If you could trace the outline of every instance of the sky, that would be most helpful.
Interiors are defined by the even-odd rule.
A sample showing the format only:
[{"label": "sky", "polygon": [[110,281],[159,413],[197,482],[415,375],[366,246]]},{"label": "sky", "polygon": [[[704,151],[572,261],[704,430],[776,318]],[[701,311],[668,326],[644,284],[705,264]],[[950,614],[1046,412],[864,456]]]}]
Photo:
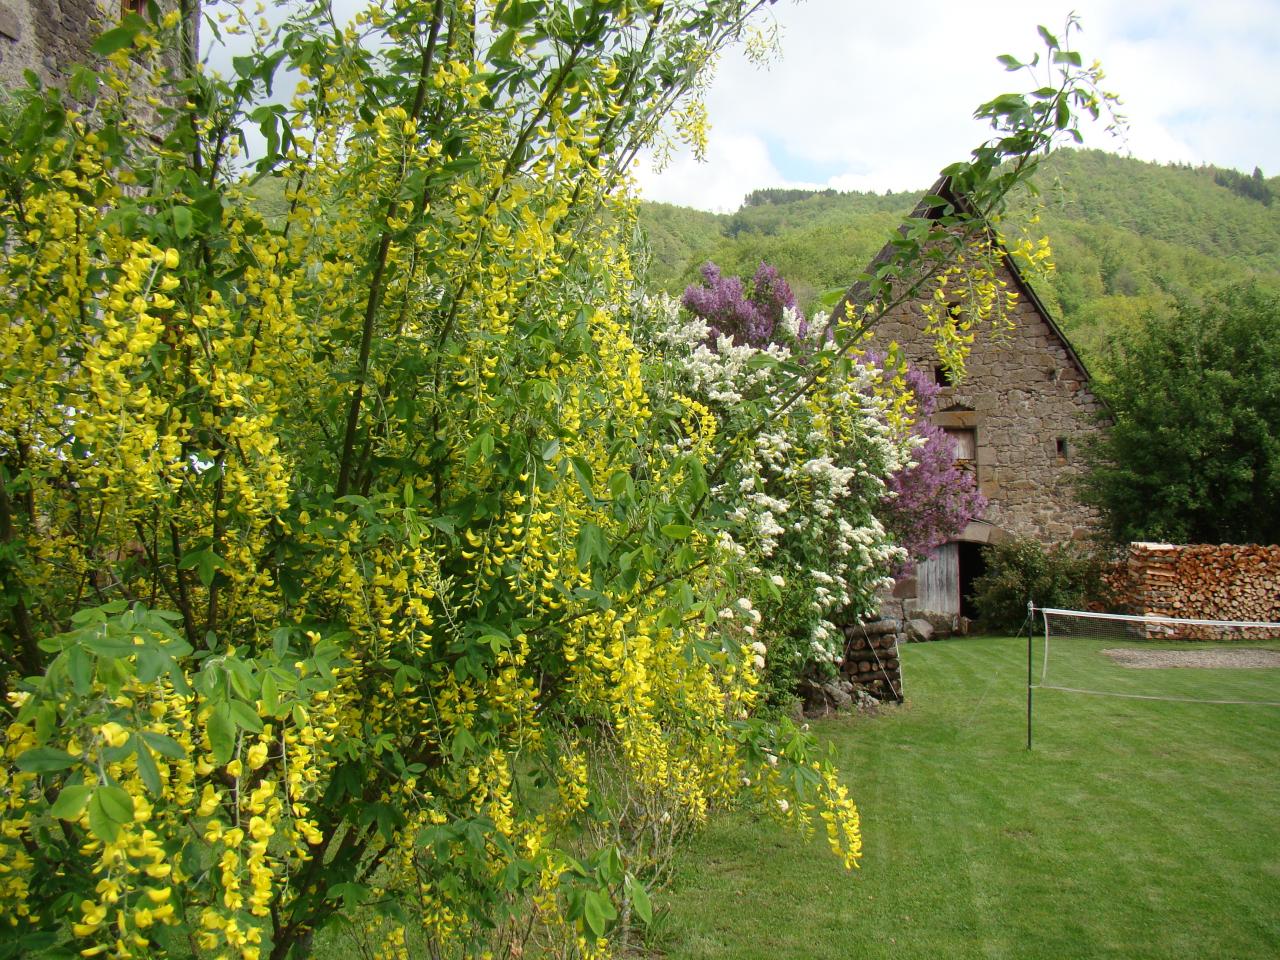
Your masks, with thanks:
[{"label": "sky", "polygon": [[[1108,77],[1103,85],[1121,97],[1129,128],[1124,139],[1087,129],[1085,145],[1153,161],[1203,163],[1280,175],[1280,0],[814,0],[777,0],[759,24],[778,29],[778,53],[765,68],[749,62],[740,49],[722,57],[706,98],[711,130],[705,163],[686,152],[674,155],[660,171],[645,158],[634,171],[644,198],[722,212],[736,210],[750,190],[769,187],[803,187],[884,192],[925,189],[944,166],[963,159],[990,131],[971,116],[975,107],[1001,93],[1026,91],[1032,84],[1024,73],[1008,73],[995,57],[1008,52],[1024,61],[1043,48],[1035,28],[1041,23],[1061,37],[1069,13],[1076,12],[1083,28],[1071,45],[1089,62],[1100,59]],[[232,49],[214,49],[211,62],[229,74]],[[342,18],[364,4],[356,0],[333,0]]]},{"label": "sky", "polygon": [[1076,12],[1084,29],[1072,42],[1087,63],[1098,58],[1106,71],[1105,87],[1121,96],[1129,132],[1119,140],[1099,129],[1086,131],[1086,145],[1151,161],[1203,163],[1280,175],[1280,0],[902,0],[872,3],[843,0],[781,0],[769,10],[779,32],[779,55],[765,69],[735,50],[723,57],[706,99],[712,129],[705,163],[686,152],[673,157],[661,172],[644,163],[635,171],[644,198],[722,212],[736,209],[746,194],[756,188],[797,186],[869,191],[925,189],[941,168],[963,158],[988,135],[988,127],[972,118],[974,107],[1000,93],[1027,90],[1027,75],[1007,72],[995,59],[1006,52],[1025,60],[1042,47],[1035,28],[1042,23],[1061,38],[1068,13]]}]

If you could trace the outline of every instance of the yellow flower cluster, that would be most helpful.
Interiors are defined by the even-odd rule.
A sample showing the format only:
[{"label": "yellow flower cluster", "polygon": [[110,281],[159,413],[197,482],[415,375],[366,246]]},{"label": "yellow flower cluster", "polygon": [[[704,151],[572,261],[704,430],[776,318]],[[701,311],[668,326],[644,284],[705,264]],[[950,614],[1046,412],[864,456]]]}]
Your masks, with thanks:
[{"label": "yellow flower cluster", "polygon": [[977,329],[985,326],[997,337],[1008,333],[1014,326],[1013,316],[1019,303],[1019,294],[1002,275],[1003,247],[998,238],[983,236],[968,242],[965,252],[957,255],[947,268],[933,277],[934,288],[930,299],[922,303],[920,308],[926,320],[925,331],[934,341],[939,358],[955,374],[962,376],[967,355]]},{"label": "yellow flower cluster", "polygon": [[[476,62],[474,23],[514,14],[507,4],[448,3],[444,34],[430,34],[436,4],[397,0],[336,34],[325,26],[290,50],[304,79],[281,120],[277,176],[288,209],[264,218],[250,186],[227,172],[237,93],[224,82],[179,105],[156,140],[124,123],[125,151],[87,115],[40,141],[22,191],[0,189],[0,218],[10,233],[0,264],[0,453],[19,484],[12,545],[31,631],[54,658],[45,678],[15,697],[0,764],[0,925],[12,931],[43,916],[80,955],[126,958],[159,954],[172,927],[208,956],[261,960],[284,939],[305,937],[351,897],[401,901],[411,921],[376,928],[375,956],[403,958],[419,934],[437,945],[465,943],[496,916],[531,899],[543,928],[586,957],[607,945],[570,912],[565,891],[584,870],[573,853],[599,783],[576,739],[600,730],[618,743],[625,775],[698,819],[736,790],[746,765],[737,724],[754,708],[759,680],[750,648],[726,641],[705,615],[724,591],[729,558],[683,500],[690,474],[711,469],[723,438],[714,413],[685,397],[674,419],[658,413],[629,324],[636,287],[627,243],[635,206],[612,195],[631,124],[648,134],[671,96],[627,51],[637,18],[694,66],[712,53],[656,4],[617,4],[614,40],[559,71],[547,68],[545,43],[510,44],[537,82],[498,90],[491,63]],[[153,70],[158,42],[148,32],[109,59],[105,115],[127,114],[132,77]],[[857,815],[834,783],[795,808],[826,819],[843,856],[856,858]],[[367,28],[418,52],[414,71],[362,39]],[[47,903],[70,891],[74,916],[49,920]],[[16,140],[0,139],[0,166],[25,163]]]}]

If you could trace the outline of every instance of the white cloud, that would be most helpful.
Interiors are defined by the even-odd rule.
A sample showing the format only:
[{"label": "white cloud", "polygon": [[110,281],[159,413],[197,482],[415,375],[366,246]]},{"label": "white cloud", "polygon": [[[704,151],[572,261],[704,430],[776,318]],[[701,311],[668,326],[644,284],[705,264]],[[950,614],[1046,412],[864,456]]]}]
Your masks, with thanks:
[{"label": "white cloud", "polygon": [[706,163],[698,162],[689,151],[680,153],[661,171],[655,171],[648,159],[638,164],[634,174],[644,196],[667,202],[720,212],[730,212],[739,208],[747,193],[763,185],[779,182],[783,178],[771,160],[765,143],[758,135],[726,134],[714,139],[709,146]]},{"label": "white cloud", "polygon": [[735,52],[725,58],[707,99],[713,127],[707,164],[697,168],[686,153],[661,174],[641,176],[646,197],[716,209],[754,187],[819,184],[848,190],[920,189],[928,185],[941,167],[964,157],[987,133],[971,114],[978,103],[1004,91],[1024,89],[1027,77],[1007,74],[994,58],[1002,52],[1028,57],[1041,46],[1034,27],[1041,22],[1058,33],[1070,10],[1078,8],[1086,31],[1075,42],[1087,59],[1100,58],[1132,124],[1127,144],[1092,131],[1086,144],[1158,161],[1213,162],[1250,169],[1256,163],[1272,174],[1280,167],[1280,118],[1273,92],[1280,87],[1280,67],[1273,53],[1280,41],[1273,0],[1231,0],[1211,5],[1189,0],[1050,0],[1043,2],[976,0],[963,4],[939,0],[854,7],[841,0],[810,0],[771,8],[783,30],[781,60],[762,72]]}]

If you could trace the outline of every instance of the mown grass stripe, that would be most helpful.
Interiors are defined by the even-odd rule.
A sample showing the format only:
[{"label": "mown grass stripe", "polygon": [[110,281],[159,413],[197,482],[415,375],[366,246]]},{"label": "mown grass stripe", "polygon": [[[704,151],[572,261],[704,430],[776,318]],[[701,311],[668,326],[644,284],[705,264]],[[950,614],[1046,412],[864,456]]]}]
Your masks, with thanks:
[{"label": "mown grass stripe", "polygon": [[[746,810],[720,818],[684,853],[670,907],[658,923],[652,946],[671,960],[844,960],[848,958],[1151,958],[1272,958],[1280,953],[1280,709],[1080,696],[1046,689],[1036,695],[1036,750],[1025,751],[1025,640],[994,638],[912,645],[903,652],[909,703],[874,718],[838,719],[816,725],[833,746],[862,809],[867,846],[862,871],[844,875],[817,843],[806,844]],[[1280,671],[1127,670],[1083,649],[1061,664],[1093,685],[1157,693],[1214,689],[1280,694]]]}]

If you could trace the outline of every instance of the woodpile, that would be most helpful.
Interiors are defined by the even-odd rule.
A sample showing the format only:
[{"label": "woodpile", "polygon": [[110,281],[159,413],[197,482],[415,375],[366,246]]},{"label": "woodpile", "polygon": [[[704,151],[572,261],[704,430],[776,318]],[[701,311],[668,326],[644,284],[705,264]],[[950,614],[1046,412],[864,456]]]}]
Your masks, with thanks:
[{"label": "woodpile", "polygon": [[867,623],[857,623],[844,626],[845,652],[841,671],[844,678],[863,689],[882,702],[888,701],[903,702],[903,687],[898,645],[900,637],[901,622],[893,619],[883,619]]},{"label": "woodpile", "polygon": [[[1130,545],[1123,584],[1126,604],[1134,613],[1150,616],[1255,622],[1280,622],[1280,546],[1232,545],[1180,545],[1136,543]],[[1239,630],[1224,638],[1216,628],[1180,628],[1188,639],[1257,639],[1280,636],[1279,631]]]}]

